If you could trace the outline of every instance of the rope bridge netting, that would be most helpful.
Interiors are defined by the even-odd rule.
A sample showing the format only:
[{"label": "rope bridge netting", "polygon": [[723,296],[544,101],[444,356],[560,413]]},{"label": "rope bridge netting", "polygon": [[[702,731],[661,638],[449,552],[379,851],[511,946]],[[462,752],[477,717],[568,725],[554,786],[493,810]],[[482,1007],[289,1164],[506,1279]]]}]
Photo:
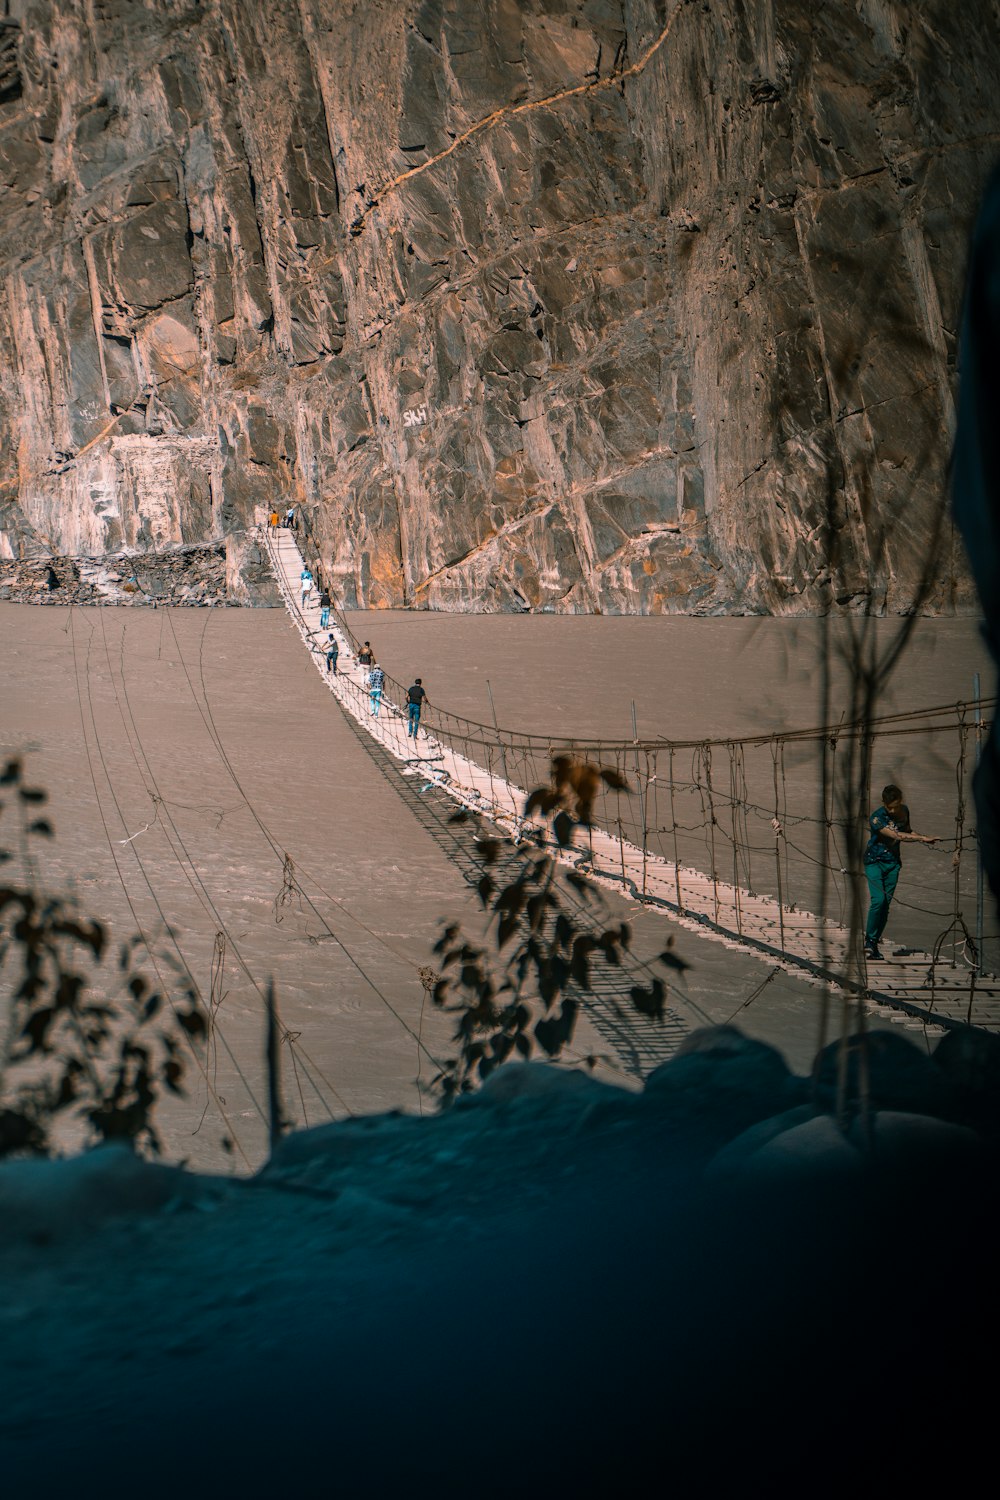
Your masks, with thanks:
[{"label": "rope bridge netting", "polygon": [[[474,795],[516,832],[526,791],[549,782],[553,757],[565,755],[615,770],[628,785],[628,793],[604,787],[595,810],[595,826],[617,842],[622,887],[677,910],[747,936],[755,929],[747,905],[753,897],[768,897],[777,911],[774,947],[783,953],[800,945],[805,916],[820,911],[831,926],[857,932],[867,814],[879,803],[883,783],[901,784],[914,808],[914,826],[940,839],[932,849],[904,847],[905,875],[893,904],[893,926],[903,954],[919,947],[938,965],[978,973],[984,968],[976,933],[977,867],[970,784],[978,745],[987,732],[997,699],[961,701],[849,723],[724,739],[595,738],[514,731],[427,705],[420,728],[462,761],[487,773],[489,790]],[[397,737],[400,756],[408,755],[404,718],[407,686],[387,674],[383,696],[384,734]],[[334,610],[338,632],[356,658],[360,644],[343,615]]]}]

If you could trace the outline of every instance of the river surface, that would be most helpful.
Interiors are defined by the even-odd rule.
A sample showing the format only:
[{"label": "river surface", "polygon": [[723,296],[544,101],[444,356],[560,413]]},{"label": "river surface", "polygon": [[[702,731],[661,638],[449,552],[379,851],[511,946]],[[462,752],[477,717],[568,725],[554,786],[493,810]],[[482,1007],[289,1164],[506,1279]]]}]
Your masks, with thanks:
[{"label": "river surface", "polygon": [[[69,888],[122,939],[140,930],[159,957],[160,978],[184,968],[215,1015],[211,1046],[189,1070],[189,1097],[162,1113],[166,1155],[208,1168],[257,1166],[264,1157],[264,994],[272,978],[288,1043],[282,1049],[285,1111],[296,1124],[391,1108],[433,1109],[422,1089],[451,1050],[452,1020],[431,1008],[419,975],[444,918],[478,932],[478,906],[449,854],[406,805],[330,696],[284,611],[37,608],[0,603],[0,754],[25,752],[29,778],[48,790],[55,840],[36,840],[36,878],[44,888]],[[631,735],[633,701],[640,735],[740,737],[816,723],[818,626],[808,621],[476,616],[380,613],[350,617],[395,678],[423,675],[432,703],[489,723],[494,705],[500,725],[524,732],[622,739]],[[817,989],[614,900],[611,910],[634,919],[636,949],[652,956],[670,935],[692,966],[676,1008],[690,1022],[738,1018],[747,1031],[780,1046],[794,1067],[808,1066],[817,1036]],[[924,621],[880,701],[886,713],[969,698],[975,670],[989,692],[988,660],[972,621]],[[885,773],[903,782],[918,827],[953,832],[956,800],[953,746],[930,754],[907,747]],[[899,894],[927,911],[894,910],[896,940],[928,939],[951,910],[950,856],[919,850],[907,866]],[[609,1047],[584,1023],[574,1051],[602,1057],[601,1076],[624,1081]],[[790,768],[791,798],[814,798],[815,769]],[[18,850],[10,807],[0,822],[0,844]],[[685,859],[705,850],[704,828],[689,832]],[[20,853],[8,870],[25,873]],[[879,622],[886,642],[896,627]]]}]

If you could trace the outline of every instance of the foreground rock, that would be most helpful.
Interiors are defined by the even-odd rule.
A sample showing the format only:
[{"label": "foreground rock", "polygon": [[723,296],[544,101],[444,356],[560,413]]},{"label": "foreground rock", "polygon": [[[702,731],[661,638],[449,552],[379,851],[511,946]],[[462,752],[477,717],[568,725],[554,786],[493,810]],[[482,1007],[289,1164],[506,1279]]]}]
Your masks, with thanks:
[{"label": "foreground rock", "polygon": [[[141,1476],[144,1495],[274,1493],[292,1474],[315,1490],[377,1495],[440,1494],[445,1465],[483,1496],[610,1492],[625,1476],[668,1472],[673,1486],[708,1494],[744,1482],[750,1462],[773,1494],[801,1494],[803,1474],[823,1456],[809,1491],[840,1494],[865,1463],[885,1463],[897,1481],[949,1477],[960,1432],[962,1463],[978,1469],[992,1442],[992,1388],[971,1358],[1000,1332],[991,1278],[968,1271],[989,1250],[996,1206],[996,1098],[992,1133],[923,1114],[876,1110],[867,1133],[817,1110],[774,1051],[721,1027],[698,1035],[637,1094],[536,1064],[503,1066],[483,1089],[441,1116],[356,1118],[289,1137],[253,1181],[205,1179],[134,1161],[115,1147],[76,1162],[0,1165],[0,1370],[8,1376],[0,1422],[0,1460],[12,1492],[107,1494],[109,1465]],[[895,1057],[903,1091],[913,1092],[917,1069],[894,1047],[881,1057],[884,1089]],[[931,1444],[911,1424],[929,1410],[936,1434]]]},{"label": "foreground rock", "polygon": [[[965,240],[1000,131],[1000,41],[991,0],[848,0],[697,4],[396,0],[346,7],[338,0],[232,0],[184,9],[129,1],[18,0],[0,25],[0,253],[5,275],[0,351],[0,550],[91,555],[229,536],[229,578],[245,573],[241,530],[275,503],[301,502],[324,577],[349,606],[657,612],[911,607],[942,495]],[[944,611],[970,602],[961,562],[948,553],[928,605]]]}]

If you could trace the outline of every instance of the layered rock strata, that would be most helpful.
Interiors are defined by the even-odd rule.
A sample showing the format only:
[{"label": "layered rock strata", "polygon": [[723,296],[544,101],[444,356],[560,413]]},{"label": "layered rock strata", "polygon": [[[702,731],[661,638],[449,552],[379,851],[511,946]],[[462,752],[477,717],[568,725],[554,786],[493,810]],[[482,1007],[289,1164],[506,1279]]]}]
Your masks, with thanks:
[{"label": "layered rock strata", "polygon": [[177,546],[158,551],[133,549],[101,558],[42,557],[32,556],[0,561],[0,601],[48,605],[89,604],[203,606],[271,604],[280,602],[263,548],[244,550],[244,573],[234,578],[228,574],[225,543]]},{"label": "layered rock strata", "polygon": [[[0,23],[0,255],[4,274],[0,346],[0,551],[90,554],[226,539],[229,581],[254,590],[245,531],[273,505],[297,501],[322,573],[348,605],[642,612],[914,607],[937,526],[949,429],[965,239],[1000,133],[1000,28],[995,0],[678,0],[9,0]],[[964,607],[971,595],[949,533],[927,606]]]}]

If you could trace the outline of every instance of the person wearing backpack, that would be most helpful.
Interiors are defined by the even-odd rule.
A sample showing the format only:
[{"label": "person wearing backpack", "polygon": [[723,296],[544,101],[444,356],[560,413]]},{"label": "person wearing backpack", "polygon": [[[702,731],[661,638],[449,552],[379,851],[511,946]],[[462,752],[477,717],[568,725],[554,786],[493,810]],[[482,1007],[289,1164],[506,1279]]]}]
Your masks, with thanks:
[{"label": "person wearing backpack", "polygon": [[314,579],[311,570],[307,567],[303,567],[300,577],[301,595],[301,608],[305,608],[308,596],[313,586]]},{"label": "person wearing backpack", "polygon": [[417,739],[422,706],[427,696],[422,684],[422,679],[417,677],[407,693],[407,712],[408,716],[407,735]]},{"label": "person wearing backpack", "polygon": [[371,714],[378,718],[385,678],[384,671],[374,660],[368,676],[368,683],[370,696]]}]

